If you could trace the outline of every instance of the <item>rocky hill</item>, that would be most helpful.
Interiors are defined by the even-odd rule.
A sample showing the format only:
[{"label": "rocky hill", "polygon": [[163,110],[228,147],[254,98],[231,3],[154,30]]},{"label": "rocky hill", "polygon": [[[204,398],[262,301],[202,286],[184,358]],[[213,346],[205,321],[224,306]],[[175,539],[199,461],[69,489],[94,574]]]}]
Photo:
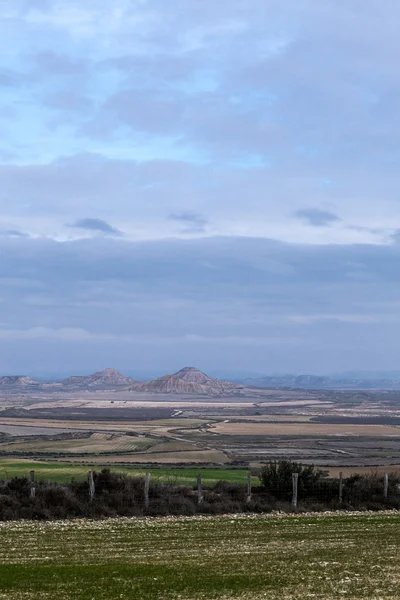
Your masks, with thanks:
[{"label": "rocky hill", "polygon": [[151,381],[137,384],[130,387],[130,390],[135,391],[163,393],[195,394],[209,396],[232,396],[240,393],[244,386],[229,382],[211,378],[196,368],[191,367],[187,367],[174,374],[167,375]]},{"label": "rocky hill", "polygon": [[114,369],[108,368],[106,369],[87,376],[73,376],[63,380],[60,383],[63,388],[74,389],[110,389],[130,386],[139,383],[138,381],[123,374]]},{"label": "rocky hill", "polygon": [[26,376],[2,376],[0,379],[0,389],[15,388],[19,388],[23,389],[28,388],[37,388],[41,386],[40,382],[30,378]]}]

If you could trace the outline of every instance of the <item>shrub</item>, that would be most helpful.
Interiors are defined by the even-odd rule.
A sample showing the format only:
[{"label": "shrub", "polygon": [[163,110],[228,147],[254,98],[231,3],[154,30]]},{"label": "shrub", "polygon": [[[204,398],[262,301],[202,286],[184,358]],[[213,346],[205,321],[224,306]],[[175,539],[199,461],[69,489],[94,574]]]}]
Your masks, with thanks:
[{"label": "shrub", "polygon": [[323,476],[323,472],[315,468],[314,465],[303,465],[299,463],[283,460],[285,461],[272,462],[262,467],[259,477],[262,485],[265,491],[272,496],[281,500],[288,500],[292,497],[293,485],[292,478],[293,474],[298,473],[298,494],[299,498],[315,495],[321,487],[321,483]]},{"label": "shrub", "polygon": [[[89,496],[89,486],[87,481],[72,481],[68,484],[36,482],[36,496],[32,499],[30,495],[30,483],[27,478],[17,477],[8,482],[0,481],[0,520],[33,519],[41,520],[74,518],[78,517],[103,518],[118,516],[173,515],[215,514],[249,512],[291,511],[292,473],[299,473],[299,511],[312,510],[322,511],[331,508],[339,508],[339,483],[337,479],[327,479],[325,474],[313,467],[287,461],[264,465],[260,475],[262,486],[254,486],[251,501],[247,502],[247,485],[221,481],[211,486],[204,486],[204,502],[198,506],[196,488],[172,483],[151,482],[149,495],[150,505],[147,511],[144,506],[144,479],[111,472],[107,469],[94,474],[96,490],[92,502]],[[388,499],[383,499],[383,478],[377,475],[365,476],[356,475],[343,481],[343,501],[340,508],[363,510],[379,510],[383,508],[400,508],[399,478],[391,476],[389,480]]]}]

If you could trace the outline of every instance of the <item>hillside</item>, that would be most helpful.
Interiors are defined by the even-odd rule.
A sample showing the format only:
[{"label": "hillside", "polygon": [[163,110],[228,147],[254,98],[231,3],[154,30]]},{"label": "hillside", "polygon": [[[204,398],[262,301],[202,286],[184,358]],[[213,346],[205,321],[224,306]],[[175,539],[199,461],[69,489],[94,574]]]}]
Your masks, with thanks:
[{"label": "hillside", "polygon": [[139,382],[134,379],[122,374],[116,370],[111,368],[106,369],[87,376],[73,376],[63,380],[59,383],[65,388],[82,389],[91,389],[95,388],[102,389],[106,389],[118,387],[126,387]]},{"label": "hillside", "polygon": [[30,378],[26,376],[4,376],[0,378],[0,388],[36,388],[41,386],[40,382]]},{"label": "hillside", "polygon": [[131,386],[130,390],[135,391],[162,393],[175,393],[196,394],[210,396],[222,396],[238,394],[244,386],[217,379],[213,379],[194,367],[187,367],[174,374],[166,375],[151,381],[137,384]]}]

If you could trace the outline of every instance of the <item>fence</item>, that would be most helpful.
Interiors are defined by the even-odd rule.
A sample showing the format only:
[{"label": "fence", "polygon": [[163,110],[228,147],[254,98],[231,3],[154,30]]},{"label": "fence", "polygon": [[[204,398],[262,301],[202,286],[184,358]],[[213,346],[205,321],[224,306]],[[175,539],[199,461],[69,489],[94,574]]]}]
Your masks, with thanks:
[{"label": "fence", "polygon": [[346,507],[363,507],[367,505],[373,508],[383,508],[389,504],[396,506],[400,501],[400,479],[394,474],[391,478],[387,472],[381,477],[377,475],[364,476],[356,475],[346,478],[340,473],[338,478],[322,478],[310,483],[301,479],[301,474],[293,473],[290,481],[286,480],[274,482],[267,487],[269,495],[280,500],[289,502],[295,511],[301,504],[319,503],[337,508]]},{"label": "fence", "polygon": [[3,488],[0,492],[0,519],[2,518],[1,507],[2,499],[14,491],[17,498],[23,500],[24,489],[26,489],[26,498],[32,503],[40,504],[41,497],[52,497],[55,504],[56,490],[69,490],[69,495],[74,494],[83,507],[87,501],[95,512],[103,502],[120,511],[118,501],[126,512],[127,504],[135,505],[143,514],[169,511],[175,514],[201,512],[232,512],[236,510],[252,510],[260,512],[282,507],[286,510],[296,510],[304,506],[317,504],[321,508],[382,508],[389,507],[400,508],[400,480],[395,476],[389,477],[388,472],[382,476],[354,476],[344,479],[342,472],[337,479],[322,478],[311,485],[306,483],[299,473],[293,473],[290,478],[267,485],[254,485],[252,475],[249,470],[246,484],[230,484],[222,481],[212,486],[204,487],[200,473],[190,487],[157,482],[152,485],[150,471],[144,478],[134,478],[111,472],[105,468],[100,474],[89,470],[87,482],[60,484],[44,484],[35,480],[35,471],[30,471],[26,488],[21,484],[19,489],[11,480],[2,482]]}]

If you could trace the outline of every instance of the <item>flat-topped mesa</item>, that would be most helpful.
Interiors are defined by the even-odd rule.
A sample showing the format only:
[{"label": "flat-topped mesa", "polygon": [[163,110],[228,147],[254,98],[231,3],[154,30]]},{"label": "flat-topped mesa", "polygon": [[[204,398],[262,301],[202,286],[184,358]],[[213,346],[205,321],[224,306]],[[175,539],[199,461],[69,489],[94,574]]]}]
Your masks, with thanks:
[{"label": "flat-topped mesa", "polygon": [[211,378],[199,370],[193,367],[187,367],[173,374],[167,375],[151,381],[133,385],[129,390],[136,391],[159,393],[167,393],[194,394],[210,396],[229,396],[239,394],[243,386],[229,382]]},{"label": "flat-topped mesa", "polygon": [[116,370],[111,368],[108,368],[102,371],[86,376],[75,376],[67,378],[61,382],[62,386],[67,387],[74,387],[82,389],[99,387],[100,388],[108,388],[128,386],[137,383],[137,380],[122,374]]}]

